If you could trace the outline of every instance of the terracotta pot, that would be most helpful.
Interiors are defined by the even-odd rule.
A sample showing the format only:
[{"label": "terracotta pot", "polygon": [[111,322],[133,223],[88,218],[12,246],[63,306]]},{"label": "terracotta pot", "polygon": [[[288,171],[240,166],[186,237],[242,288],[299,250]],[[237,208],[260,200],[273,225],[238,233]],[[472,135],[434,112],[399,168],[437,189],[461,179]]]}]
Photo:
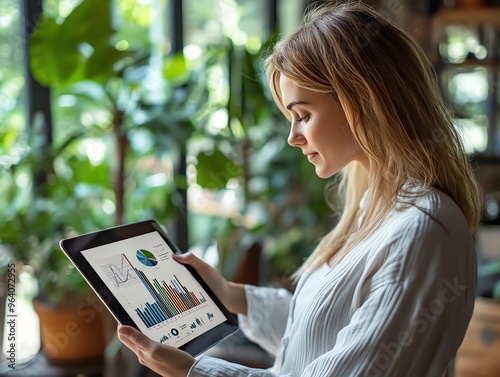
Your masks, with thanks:
[{"label": "terracotta pot", "polygon": [[[56,308],[40,301],[34,300],[34,308],[40,319],[40,328],[42,349],[48,361],[55,364],[81,364],[91,360],[103,359],[109,332],[109,319],[110,315],[100,302],[96,303],[92,297],[92,306],[88,301],[82,300],[78,305],[62,308]],[[114,326],[116,330],[116,321]]]},{"label": "terracotta pot", "polygon": [[455,377],[496,377],[500,376],[500,302],[480,297],[476,297],[474,312],[463,342],[457,354],[456,364]]}]

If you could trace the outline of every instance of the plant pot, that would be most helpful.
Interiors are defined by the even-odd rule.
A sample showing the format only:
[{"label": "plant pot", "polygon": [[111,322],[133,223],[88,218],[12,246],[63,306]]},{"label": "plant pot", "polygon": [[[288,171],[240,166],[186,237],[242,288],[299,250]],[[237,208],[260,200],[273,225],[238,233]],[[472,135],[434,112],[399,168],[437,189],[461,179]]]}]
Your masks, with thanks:
[{"label": "plant pot", "polygon": [[473,314],[463,342],[457,354],[456,364],[455,377],[496,377],[500,376],[500,302],[487,298],[477,297]]},{"label": "plant pot", "polygon": [[82,300],[79,304],[68,307],[58,308],[38,300],[33,300],[34,308],[40,319],[41,345],[46,358],[51,364],[81,364],[104,359],[104,352],[109,336],[111,323],[116,330],[116,324],[109,313],[100,302],[96,302],[97,298],[92,297],[86,300]]}]

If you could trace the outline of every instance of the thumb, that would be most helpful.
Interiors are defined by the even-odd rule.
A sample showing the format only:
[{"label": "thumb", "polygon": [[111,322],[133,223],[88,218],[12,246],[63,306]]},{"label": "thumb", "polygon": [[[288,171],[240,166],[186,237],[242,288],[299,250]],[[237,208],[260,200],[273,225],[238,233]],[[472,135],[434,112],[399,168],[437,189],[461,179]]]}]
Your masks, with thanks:
[{"label": "thumb", "polygon": [[176,260],[181,261],[187,259],[191,254],[191,252],[189,251],[186,252],[181,254],[172,254],[172,257]]},{"label": "thumb", "polygon": [[194,258],[193,254],[190,252],[185,252],[187,253],[179,254],[172,254],[173,259],[183,264],[189,264],[193,262]]},{"label": "thumb", "polygon": [[118,327],[118,334],[121,339],[125,338],[142,348],[147,348],[147,344],[149,339],[139,331],[134,328],[130,326],[125,326],[123,325]]}]

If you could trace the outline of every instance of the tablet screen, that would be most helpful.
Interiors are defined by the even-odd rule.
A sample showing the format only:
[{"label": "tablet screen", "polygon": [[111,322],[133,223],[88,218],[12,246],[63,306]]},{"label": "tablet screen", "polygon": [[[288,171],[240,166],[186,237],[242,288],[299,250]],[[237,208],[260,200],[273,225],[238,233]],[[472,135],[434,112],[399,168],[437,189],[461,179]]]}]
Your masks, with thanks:
[{"label": "tablet screen", "polygon": [[173,251],[157,231],[152,232],[81,251],[81,253],[134,321],[142,332],[155,341],[173,346],[178,348],[183,345],[227,320],[225,316],[203,288],[183,265],[173,260]]}]

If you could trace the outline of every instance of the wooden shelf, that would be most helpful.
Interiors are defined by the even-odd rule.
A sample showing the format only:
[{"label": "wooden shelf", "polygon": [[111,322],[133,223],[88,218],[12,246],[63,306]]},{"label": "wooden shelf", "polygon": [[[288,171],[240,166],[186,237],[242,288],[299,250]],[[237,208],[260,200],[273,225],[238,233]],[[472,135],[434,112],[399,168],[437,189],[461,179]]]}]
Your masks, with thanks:
[{"label": "wooden shelf", "polygon": [[[443,8],[436,12],[432,18],[431,25],[431,45],[434,48],[427,53],[433,64],[438,64],[438,55],[437,46],[445,39],[446,31],[446,26],[451,25],[477,26],[484,25],[490,25],[500,30],[500,6],[496,7],[459,8]],[[491,67],[490,63],[494,64],[494,62],[485,62],[479,61],[476,63],[470,63],[479,66],[486,66]]]},{"label": "wooden shelf", "polygon": [[[440,81],[446,70],[468,71],[478,68],[488,69],[488,84],[489,90],[488,99],[493,107],[483,113],[488,119],[488,141],[486,153],[474,156],[472,161],[483,169],[487,166],[497,169],[500,164],[500,145],[499,141],[500,129],[500,113],[497,100],[499,93],[499,88],[496,84],[497,78],[500,73],[500,42],[498,38],[500,30],[500,6],[464,8],[442,8],[432,16],[430,48],[428,52],[428,57],[435,66]],[[461,26],[471,29],[469,33],[477,35],[479,43],[484,43],[490,55],[484,60],[467,59],[462,63],[454,63],[443,61],[439,53],[440,43],[448,43],[447,26]]]},{"label": "wooden shelf", "polygon": [[438,11],[433,17],[434,21],[444,24],[462,24],[466,25],[471,24],[479,24],[490,23],[496,25],[500,25],[500,7],[480,7],[476,8],[444,8]]}]

